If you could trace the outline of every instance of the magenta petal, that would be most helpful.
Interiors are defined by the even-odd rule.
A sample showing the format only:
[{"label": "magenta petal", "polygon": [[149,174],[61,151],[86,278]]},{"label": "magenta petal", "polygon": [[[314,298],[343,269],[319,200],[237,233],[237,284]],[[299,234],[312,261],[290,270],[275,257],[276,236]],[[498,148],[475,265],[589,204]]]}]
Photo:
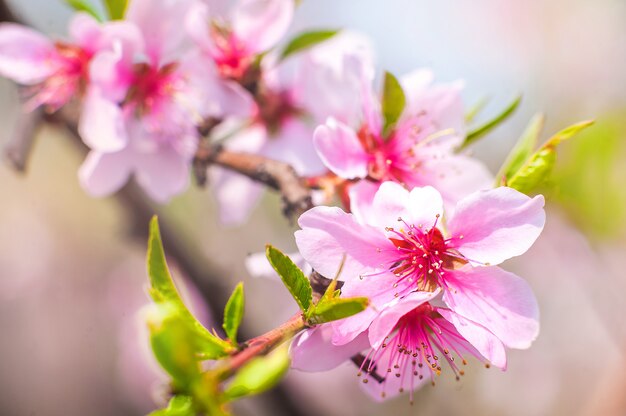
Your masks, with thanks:
[{"label": "magenta petal", "polygon": [[468,265],[459,270],[447,272],[446,287],[444,291],[443,300],[454,312],[483,326],[494,334],[509,348],[527,349],[538,335],[539,331],[539,311],[537,302],[532,290],[524,280],[514,274],[495,266],[491,267],[472,267]]},{"label": "magenta petal", "polygon": [[352,215],[346,213],[339,208],[319,206],[312,209],[303,214],[299,219],[299,224],[302,230],[296,232],[296,242],[301,253],[308,262],[318,271],[327,277],[332,278],[338,272],[344,252],[346,256],[346,262],[341,276],[346,280],[358,278],[358,274],[362,272],[363,268],[359,269],[359,265],[376,268],[389,259],[388,250],[395,250],[390,241],[378,230],[369,226],[358,224]]},{"label": "magenta petal", "polygon": [[329,118],[325,125],[318,126],[313,135],[314,144],[318,154],[327,167],[340,177],[348,179],[367,177],[369,156],[363,148],[355,132],[349,127],[333,118]]},{"label": "magenta petal", "polygon": [[363,334],[347,344],[338,346],[332,344],[331,340],[333,329],[331,325],[320,325],[320,326],[304,331],[295,338],[291,346],[290,352],[291,358],[291,367],[303,371],[314,372],[331,370],[346,361],[356,354],[368,348],[369,344],[366,334]]},{"label": "magenta petal", "polygon": [[128,181],[132,167],[128,152],[123,151],[119,152],[106,154],[92,151],[88,155],[86,159],[80,168],[79,173],[79,178],[81,185],[89,195],[96,197],[101,197],[109,195],[117,191]]},{"label": "magenta petal", "polygon": [[387,305],[378,316],[374,319],[369,328],[368,335],[372,348],[377,349],[382,345],[385,340],[392,332],[400,319],[409,312],[426,302],[430,301],[439,294],[439,289],[434,292],[413,292],[400,299],[398,299],[394,302]]},{"label": "magenta petal", "polygon": [[232,24],[235,35],[245,43],[251,53],[257,53],[263,52],[274,46],[279,42],[290,26],[293,16],[295,6],[293,0],[239,0],[233,13]]},{"label": "magenta petal", "polygon": [[474,322],[459,315],[448,309],[438,308],[437,311],[440,315],[453,325],[456,329],[478,352],[495,366],[504,370],[507,364],[506,353],[503,343],[491,332],[482,326]]},{"label": "magenta petal", "polygon": [[77,13],[70,22],[68,30],[70,35],[76,42],[80,46],[84,49],[91,52],[96,52],[101,45],[102,29],[103,28],[94,17],[86,13]]},{"label": "magenta petal", "polygon": [[37,84],[53,74],[56,68],[55,61],[57,54],[53,43],[41,34],[33,30],[17,24],[3,23],[0,26],[0,75],[7,77],[18,83],[25,85]]},{"label": "magenta petal", "polygon": [[496,265],[509,258],[520,255],[527,251],[541,233],[545,222],[544,199],[541,195],[531,198],[511,188],[505,187],[500,187],[495,189],[473,193],[459,202],[454,213],[448,225],[449,232],[453,238],[451,246],[456,248],[471,261],[479,264]]}]

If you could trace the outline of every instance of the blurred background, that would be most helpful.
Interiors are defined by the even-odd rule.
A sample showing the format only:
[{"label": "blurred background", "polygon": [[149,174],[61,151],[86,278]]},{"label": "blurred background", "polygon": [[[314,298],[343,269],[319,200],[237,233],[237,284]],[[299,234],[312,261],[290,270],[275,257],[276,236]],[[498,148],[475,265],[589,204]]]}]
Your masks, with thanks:
[{"label": "blurred background", "polygon": [[[443,376],[437,386],[419,390],[413,408],[405,396],[376,405],[358,387],[355,367],[347,363],[333,372],[317,374],[290,372],[279,392],[239,404],[238,415],[331,415],[354,416],[393,414],[448,415],[626,415],[626,302],[626,279],[622,264],[626,253],[626,4],[623,0],[385,0],[303,0],[291,31],[325,27],[348,27],[368,34],[376,46],[379,66],[398,74],[423,66],[433,67],[440,81],[466,80],[465,100],[468,107],[486,96],[491,100],[481,117],[488,119],[520,92],[524,103],[512,119],[474,147],[475,154],[495,172],[533,114],[543,112],[548,116],[544,139],[561,128],[583,119],[596,118],[596,125],[577,138],[562,145],[550,197],[546,230],[528,254],[503,265],[529,280],[540,301],[542,332],[530,351],[511,351],[508,371],[487,370],[475,362],[461,382]],[[76,173],[84,154],[60,128],[40,128],[26,174],[19,175],[3,162],[0,171],[0,415],[142,415],[157,407],[164,378],[151,358],[138,312],[146,302],[145,243],[135,205],[119,198],[91,199],[79,188]],[[193,188],[165,207],[157,207],[163,219],[176,228],[184,246],[193,254],[197,282],[187,285],[198,312],[209,324],[212,318],[200,294],[211,300],[212,309],[220,311],[227,299],[218,296],[244,280],[248,300],[244,331],[252,337],[288,318],[296,310],[285,289],[275,281],[250,277],[243,264],[247,254],[261,251],[267,241],[288,252],[294,250],[293,229],[281,215],[279,197],[268,193],[245,227],[225,228],[218,223],[215,204],[208,189]],[[58,0],[15,0],[7,2],[20,17],[45,32],[63,36],[70,10]],[[10,141],[20,112],[17,90],[11,82],[0,79],[0,145]],[[190,265],[182,265],[177,275],[181,278]],[[289,402],[293,407],[281,410],[276,405]]]}]

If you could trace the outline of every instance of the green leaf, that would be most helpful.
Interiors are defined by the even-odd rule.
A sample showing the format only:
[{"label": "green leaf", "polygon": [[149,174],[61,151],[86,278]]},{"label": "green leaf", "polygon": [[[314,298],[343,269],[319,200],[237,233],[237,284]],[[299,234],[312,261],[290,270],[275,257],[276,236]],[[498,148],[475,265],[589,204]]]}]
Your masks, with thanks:
[{"label": "green leaf", "polygon": [[496,186],[506,181],[506,178],[511,178],[522,166],[529,158],[537,145],[539,137],[545,122],[545,117],[541,114],[536,114],[533,118],[522,135],[517,142],[515,146],[509,154],[507,158],[496,177]]},{"label": "green leaf", "polygon": [[554,166],[556,159],[556,146],[563,141],[568,139],[574,136],[581,131],[594,123],[593,121],[585,121],[571,126],[562,130],[553,136],[531,156],[507,182],[506,185],[524,193],[530,192],[546,181]]},{"label": "green leaf", "polygon": [[282,378],[288,370],[290,363],[288,350],[290,344],[286,342],[267,356],[258,357],[253,359],[239,370],[225,390],[224,394],[227,400],[233,400],[243,397],[262,393],[274,387]]},{"label": "green leaf", "polygon": [[195,416],[197,413],[194,408],[193,404],[193,400],[190,396],[180,395],[175,395],[170,401],[167,407],[168,408],[157,410],[149,414],[149,416]]},{"label": "green leaf", "polygon": [[186,390],[200,377],[201,370],[198,362],[195,358],[196,345],[197,339],[192,327],[180,315],[175,304],[163,303],[151,306],[146,315],[150,336],[151,347],[158,362],[170,375],[178,388]]},{"label": "green leaf", "polygon": [[401,85],[395,76],[389,72],[385,71],[382,101],[382,112],[384,119],[383,133],[386,137],[390,130],[393,127],[400,117],[406,105],[406,97]]},{"label": "green leaf", "polygon": [[171,276],[166,262],[165,255],[161,239],[157,216],[154,216],[150,224],[150,234],[148,243],[147,266],[151,286],[149,292],[153,300],[158,304],[168,303],[193,331],[196,338],[198,338],[196,355],[202,359],[215,359],[220,358],[235,350],[233,346],[210,332],[192,315],[183,302]]},{"label": "green leaf", "polygon": [[110,20],[123,20],[128,4],[128,0],[103,0],[108,13]]},{"label": "green leaf", "polygon": [[345,298],[338,298],[334,297],[319,302],[310,315],[309,320],[310,324],[319,324],[347,318],[365,310],[369,304],[369,300],[363,297]]},{"label": "green leaf", "polygon": [[302,33],[292,38],[281,53],[280,59],[283,60],[292,55],[312,47],[333,37],[340,31],[338,30],[320,30],[316,31],[311,31]]},{"label": "green leaf", "polygon": [[243,283],[239,283],[229,299],[225,307],[223,327],[228,337],[235,346],[237,343],[237,335],[238,329],[243,319],[245,302],[243,287]]},{"label": "green leaf", "polygon": [[100,22],[104,21],[104,17],[96,7],[92,3],[90,0],[65,0],[66,4],[67,4],[75,10],[85,12],[93,16],[96,20]]},{"label": "green leaf", "polygon": [[518,107],[521,102],[522,97],[518,96],[501,112],[492,119],[472,130],[468,133],[464,142],[460,148],[464,148],[486,135],[511,116]]},{"label": "green leaf", "polygon": [[266,245],[266,255],[270,263],[279,275],[287,288],[300,307],[302,311],[307,311],[312,302],[312,288],[309,281],[302,271],[296,266],[290,258],[277,249],[270,245]]}]

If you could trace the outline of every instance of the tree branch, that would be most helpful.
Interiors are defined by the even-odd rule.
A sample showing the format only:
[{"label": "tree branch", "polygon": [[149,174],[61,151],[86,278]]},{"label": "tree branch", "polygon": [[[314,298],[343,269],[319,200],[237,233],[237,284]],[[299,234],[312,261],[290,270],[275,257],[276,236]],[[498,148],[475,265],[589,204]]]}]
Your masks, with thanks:
[{"label": "tree branch", "polygon": [[213,146],[205,144],[201,144],[197,152],[194,164],[196,168],[205,171],[211,165],[216,165],[241,174],[280,192],[283,200],[283,212],[292,222],[303,213],[313,207],[310,189],[303,178],[298,175],[293,167],[286,163],[273,160],[254,154],[230,151],[220,146]]}]

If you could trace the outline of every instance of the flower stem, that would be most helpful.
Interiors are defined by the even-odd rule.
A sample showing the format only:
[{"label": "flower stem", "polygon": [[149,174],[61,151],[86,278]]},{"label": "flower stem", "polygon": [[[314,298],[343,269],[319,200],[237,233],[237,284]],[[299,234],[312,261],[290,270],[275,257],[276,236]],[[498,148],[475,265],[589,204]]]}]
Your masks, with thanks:
[{"label": "flower stem", "polygon": [[240,368],[255,357],[264,355],[283,342],[307,327],[303,314],[300,312],[293,316],[286,322],[264,334],[243,343],[240,351],[227,359],[223,360],[223,364],[219,366],[216,370],[218,380],[223,381],[230,377]]}]

